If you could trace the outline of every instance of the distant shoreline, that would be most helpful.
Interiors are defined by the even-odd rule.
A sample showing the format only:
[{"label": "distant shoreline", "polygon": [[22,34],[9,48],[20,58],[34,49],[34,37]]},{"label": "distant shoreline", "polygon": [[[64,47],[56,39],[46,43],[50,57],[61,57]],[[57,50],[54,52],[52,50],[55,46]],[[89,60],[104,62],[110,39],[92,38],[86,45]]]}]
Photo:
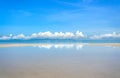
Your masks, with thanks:
[{"label": "distant shoreline", "polygon": [[88,46],[111,46],[115,47],[113,46],[118,47],[116,46],[120,47],[120,43],[7,43],[3,44],[0,44],[0,48],[5,47],[23,47],[27,46],[25,47],[30,46],[45,46],[56,45],[60,46],[58,45],[66,45],[64,46],[69,45],[73,45],[77,46],[81,45]]}]

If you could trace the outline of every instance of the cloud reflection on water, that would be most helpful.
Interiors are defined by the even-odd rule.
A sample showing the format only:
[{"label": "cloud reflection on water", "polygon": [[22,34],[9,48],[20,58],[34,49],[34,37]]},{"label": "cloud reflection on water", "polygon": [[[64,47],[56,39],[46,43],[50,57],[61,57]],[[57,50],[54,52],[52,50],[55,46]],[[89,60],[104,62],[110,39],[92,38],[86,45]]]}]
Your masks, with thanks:
[{"label": "cloud reflection on water", "polygon": [[71,48],[82,49],[83,48],[83,44],[41,44],[33,46],[36,47],[48,49],[55,48],[57,49],[60,48],[60,49],[65,48]]}]

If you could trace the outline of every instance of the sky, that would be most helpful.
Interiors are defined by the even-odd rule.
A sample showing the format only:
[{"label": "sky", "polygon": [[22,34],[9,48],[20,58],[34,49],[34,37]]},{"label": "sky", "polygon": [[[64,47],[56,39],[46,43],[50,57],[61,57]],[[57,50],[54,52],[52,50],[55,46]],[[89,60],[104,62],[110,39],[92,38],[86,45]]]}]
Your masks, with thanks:
[{"label": "sky", "polygon": [[30,35],[34,33],[45,32],[50,31],[50,33],[59,32],[70,32],[75,33],[78,31],[88,35],[95,34],[93,35],[104,34],[108,33],[107,34],[111,33],[112,34],[119,33],[120,27],[120,0],[0,0],[0,36],[12,34],[16,35],[21,34]]}]

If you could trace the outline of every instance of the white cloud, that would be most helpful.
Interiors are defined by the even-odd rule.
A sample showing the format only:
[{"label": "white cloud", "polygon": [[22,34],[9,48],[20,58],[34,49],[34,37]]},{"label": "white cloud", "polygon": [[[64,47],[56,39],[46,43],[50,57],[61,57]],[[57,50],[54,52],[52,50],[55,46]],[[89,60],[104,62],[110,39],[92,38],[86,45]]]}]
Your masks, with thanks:
[{"label": "white cloud", "polygon": [[26,39],[26,36],[23,34],[18,34],[20,35],[13,36],[12,39]]},{"label": "white cloud", "polygon": [[0,36],[0,40],[8,40],[12,38],[8,36],[2,36],[1,38]]},{"label": "white cloud", "polygon": [[78,31],[76,33],[76,37],[84,37],[83,33]]},{"label": "white cloud", "polygon": [[45,32],[33,33],[33,34],[29,36],[25,36],[24,34],[15,35],[11,34],[8,36],[4,36],[0,37],[0,40],[4,40],[13,39],[46,39],[44,38],[53,39],[76,39],[77,37],[77,39],[85,37],[84,36],[84,34],[82,32],[78,31],[76,33],[68,32],[56,32],[52,33],[49,31]]},{"label": "white cloud", "polygon": [[83,33],[78,31],[75,33],[77,34],[75,34],[71,32],[64,32],[66,33],[60,32],[56,32],[52,33],[49,31],[45,32],[41,32],[37,34],[37,33],[32,34],[30,37],[31,38],[43,38],[56,39],[67,39],[76,38],[80,38],[84,37]]},{"label": "white cloud", "polygon": [[14,35],[12,34],[8,35],[11,37]]},{"label": "white cloud", "polygon": [[109,39],[114,38],[120,38],[120,33],[112,32],[114,33],[106,34],[99,35],[95,35],[89,38],[93,39],[102,39],[111,38]]},{"label": "white cloud", "polygon": [[91,39],[95,39],[93,40],[100,39],[118,39],[119,38],[120,40],[120,33],[112,32],[114,33],[107,34],[95,35],[91,36],[87,37],[89,36],[86,37],[82,32],[78,31],[75,32],[77,33],[67,32],[55,32],[53,33],[49,31],[45,32],[34,33],[28,36],[27,36],[23,34],[15,35],[11,34],[7,36],[2,36],[1,35],[0,40],[6,40],[17,39],[21,39],[25,40],[30,39],[84,39],[82,38],[87,39],[85,38]]}]

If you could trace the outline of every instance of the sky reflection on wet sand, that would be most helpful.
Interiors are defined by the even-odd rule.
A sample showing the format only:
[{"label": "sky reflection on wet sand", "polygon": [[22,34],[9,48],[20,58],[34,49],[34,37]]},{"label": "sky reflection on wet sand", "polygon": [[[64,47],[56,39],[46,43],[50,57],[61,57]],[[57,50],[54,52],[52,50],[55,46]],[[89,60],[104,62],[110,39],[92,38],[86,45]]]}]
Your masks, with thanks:
[{"label": "sky reflection on wet sand", "polygon": [[119,78],[120,76],[120,61],[119,63],[120,57],[120,48],[118,45],[120,44],[109,44],[109,46],[107,46],[108,44],[64,44],[4,44],[4,47],[3,45],[1,46],[0,44],[0,78]]}]

